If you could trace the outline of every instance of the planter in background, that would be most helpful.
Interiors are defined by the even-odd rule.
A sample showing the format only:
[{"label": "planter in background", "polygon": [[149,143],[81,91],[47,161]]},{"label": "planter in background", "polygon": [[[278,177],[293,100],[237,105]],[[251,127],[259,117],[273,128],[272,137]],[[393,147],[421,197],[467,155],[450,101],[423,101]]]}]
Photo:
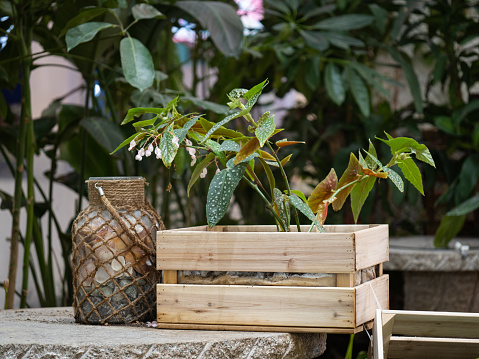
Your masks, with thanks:
[{"label": "planter in background", "polygon": [[[325,226],[326,233],[307,232],[276,232],[276,226],[217,226],[210,229],[206,226],[157,232],[157,268],[163,271],[162,283],[157,285],[157,319],[159,327],[164,328],[299,332],[354,333],[363,330],[363,325],[372,322],[377,307],[388,308],[388,276],[382,273],[383,262],[388,261],[388,225],[345,225],[341,226]],[[256,279],[248,286],[244,276],[239,276],[234,272],[260,272],[261,286]],[[233,280],[228,285],[214,284],[215,278],[241,278],[237,281]],[[287,285],[270,285],[275,283],[273,272],[287,279]],[[326,286],[306,279],[327,277]],[[372,271],[377,274],[370,281],[365,274]],[[191,276],[199,277],[199,284],[192,284]],[[205,283],[205,277],[214,278],[209,283]],[[295,276],[299,282],[295,286]]]},{"label": "planter in background", "polygon": [[129,323],[137,321],[152,320],[155,316],[155,285],[157,281],[155,266],[155,251],[156,231],[164,228],[161,219],[145,198],[144,191],[145,180],[140,177],[91,178],[88,182],[90,205],[78,215],[73,225],[72,233],[73,241],[73,264],[74,310],[76,322],[92,324],[118,323]]}]

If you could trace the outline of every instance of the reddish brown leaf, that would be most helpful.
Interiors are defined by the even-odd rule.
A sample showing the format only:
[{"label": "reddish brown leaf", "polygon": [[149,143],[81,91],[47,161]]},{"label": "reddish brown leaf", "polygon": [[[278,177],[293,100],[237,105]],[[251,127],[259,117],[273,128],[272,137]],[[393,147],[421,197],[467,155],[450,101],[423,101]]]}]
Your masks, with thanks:
[{"label": "reddish brown leaf", "polygon": [[302,143],[306,143],[303,141],[279,141],[275,144],[280,148],[285,147],[291,145]]},{"label": "reddish brown leaf", "polygon": [[313,213],[317,213],[320,209],[322,204],[324,206],[324,201],[330,198],[331,195],[333,194],[338,182],[336,173],[332,168],[330,172],[327,176],[323,181],[319,183],[308,198],[308,204],[311,209]]},{"label": "reddish brown leaf", "polygon": [[283,167],[288,163],[292,156],[292,154],[289,155],[281,160],[281,164]]},{"label": "reddish brown leaf", "polygon": [[[347,168],[344,172],[339,181],[337,187],[338,189],[356,180],[361,173],[362,168],[358,160],[353,153],[351,153],[349,163]],[[354,185],[352,185],[347,187],[336,195],[336,200],[332,204],[334,210],[337,211],[341,209],[344,204]]]},{"label": "reddish brown leaf", "polygon": [[254,153],[260,148],[260,144],[258,138],[254,137],[248,141],[240,150],[237,154],[235,158],[234,163],[235,165],[239,163]]},{"label": "reddish brown leaf", "polygon": [[259,152],[262,158],[269,161],[275,161],[275,158],[269,153],[262,150],[259,150]]}]

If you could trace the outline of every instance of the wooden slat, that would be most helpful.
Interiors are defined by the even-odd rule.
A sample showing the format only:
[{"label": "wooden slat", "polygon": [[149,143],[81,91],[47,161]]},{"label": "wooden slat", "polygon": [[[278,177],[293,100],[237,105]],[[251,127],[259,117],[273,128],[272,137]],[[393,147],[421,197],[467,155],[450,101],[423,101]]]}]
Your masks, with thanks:
[{"label": "wooden slat", "polygon": [[479,313],[442,312],[408,311],[386,311],[395,315],[393,334],[399,335],[441,337],[479,339]]},{"label": "wooden slat", "polygon": [[183,285],[157,284],[157,315],[159,323],[212,324],[300,327],[323,327],[354,328],[354,288],[308,287],[235,286],[213,285]]},{"label": "wooden slat", "polygon": [[375,294],[379,302],[381,309],[388,309],[389,303],[389,275],[383,275],[383,276],[362,284],[354,288],[356,292],[355,299],[356,297],[356,309],[355,307],[356,318],[355,327],[373,319],[375,316],[376,309],[380,309],[376,301]]},{"label": "wooden slat", "polygon": [[[217,330],[222,331],[226,330],[231,331],[249,331],[272,332],[295,333],[317,333],[340,334],[355,334],[363,331],[365,327],[361,326],[354,328],[346,328],[312,327],[298,327],[276,326],[264,326],[242,325],[224,325],[192,324],[166,323],[161,322],[157,324],[159,329],[178,329],[201,330]],[[373,325],[368,323],[365,329],[371,329]]]},{"label": "wooden slat", "polygon": [[357,272],[353,272],[351,273],[340,273],[336,274],[336,286],[339,287],[354,287],[356,277],[358,274]]},{"label": "wooden slat", "polygon": [[479,357],[479,339],[445,338],[433,338],[411,337],[392,337],[389,345],[388,358],[405,358],[412,359],[416,358],[420,359],[435,358],[433,359],[450,358],[462,358],[466,359],[469,358],[473,359]]},{"label": "wooden slat", "polygon": [[374,352],[373,359],[384,359],[386,356],[383,349],[384,347],[383,334],[383,330],[382,313],[381,309],[377,309],[375,316],[373,330],[373,354]]},{"label": "wooden slat", "polygon": [[163,283],[166,284],[177,284],[178,278],[177,273],[178,275],[177,271],[173,270],[165,270],[167,271],[163,271]]},{"label": "wooden slat", "polygon": [[372,224],[371,228],[354,232],[355,237],[356,257],[356,265],[355,270],[363,269],[389,260],[389,238],[388,225],[379,225],[373,226]]},{"label": "wooden slat", "polygon": [[387,357],[387,355],[389,348],[390,341],[392,337],[393,329],[395,321],[395,314],[391,314],[382,312],[382,332],[383,350],[384,356]]},{"label": "wooden slat", "polygon": [[319,273],[333,273],[354,271],[353,234],[335,233],[268,233],[248,232],[174,231],[159,231],[157,235],[157,269],[162,270],[236,271]]}]

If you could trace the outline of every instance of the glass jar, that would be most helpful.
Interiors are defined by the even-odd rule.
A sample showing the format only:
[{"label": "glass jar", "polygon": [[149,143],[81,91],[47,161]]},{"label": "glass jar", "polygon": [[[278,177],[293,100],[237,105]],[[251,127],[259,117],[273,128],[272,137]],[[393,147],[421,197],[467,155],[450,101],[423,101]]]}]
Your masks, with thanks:
[{"label": "glass jar", "polygon": [[156,319],[156,300],[155,287],[157,282],[156,259],[156,232],[164,228],[161,218],[145,198],[144,190],[145,179],[141,177],[92,177],[88,180],[89,206],[78,215],[73,224],[72,232],[73,244],[73,276],[74,298],[73,304],[76,322],[92,324],[119,323],[129,323]]}]

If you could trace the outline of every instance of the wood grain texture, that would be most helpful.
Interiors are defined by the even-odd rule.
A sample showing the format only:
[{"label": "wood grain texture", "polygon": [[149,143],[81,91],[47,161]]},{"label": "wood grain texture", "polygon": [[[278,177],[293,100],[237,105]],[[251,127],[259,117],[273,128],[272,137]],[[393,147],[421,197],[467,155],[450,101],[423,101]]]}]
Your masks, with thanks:
[{"label": "wood grain texture", "polygon": [[[362,284],[354,288],[356,292],[355,298],[356,302],[356,309],[355,307],[356,319],[355,326],[358,326],[375,318],[376,309],[389,309],[389,275],[383,275],[383,276]],[[378,299],[380,308],[378,308],[378,304],[376,298]]]},{"label": "wood grain texture", "polygon": [[355,328],[354,319],[354,288],[282,287],[256,286],[188,285],[157,284],[157,319],[158,323],[168,323],[267,326],[302,327],[322,327]]},{"label": "wood grain texture", "polygon": [[177,271],[171,270],[166,270],[168,271],[163,271],[163,283],[168,284],[177,284],[178,280],[178,275]]},{"label": "wood grain texture", "polygon": [[432,338],[410,337],[392,337],[389,346],[387,358],[402,358],[423,359],[432,358],[436,359],[449,358],[453,359],[462,358],[466,359],[469,358],[473,359],[479,357],[479,339],[445,338]]},{"label": "wood grain texture", "polygon": [[[275,326],[265,326],[243,325],[238,325],[216,324],[211,325],[207,324],[194,324],[172,323],[168,323],[158,322],[158,328],[163,329],[182,329],[197,330],[242,331],[278,332],[287,333],[317,333],[340,334],[355,334],[364,330],[363,326],[352,328],[317,327],[297,327]],[[372,323],[369,323],[365,326],[367,330],[372,329]]]},{"label": "wood grain texture", "polygon": [[355,238],[356,259],[355,270],[363,269],[389,260],[389,238],[388,225],[371,225],[369,229],[359,230],[354,232]]},{"label": "wood grain texture", "polygon": [[334,233],[230,232],[201,231],[159,231],[157,235],[157,270],[164,270],[237,271],[272,272],[323,273],[349,272],[354,271],[354,234]]}]

